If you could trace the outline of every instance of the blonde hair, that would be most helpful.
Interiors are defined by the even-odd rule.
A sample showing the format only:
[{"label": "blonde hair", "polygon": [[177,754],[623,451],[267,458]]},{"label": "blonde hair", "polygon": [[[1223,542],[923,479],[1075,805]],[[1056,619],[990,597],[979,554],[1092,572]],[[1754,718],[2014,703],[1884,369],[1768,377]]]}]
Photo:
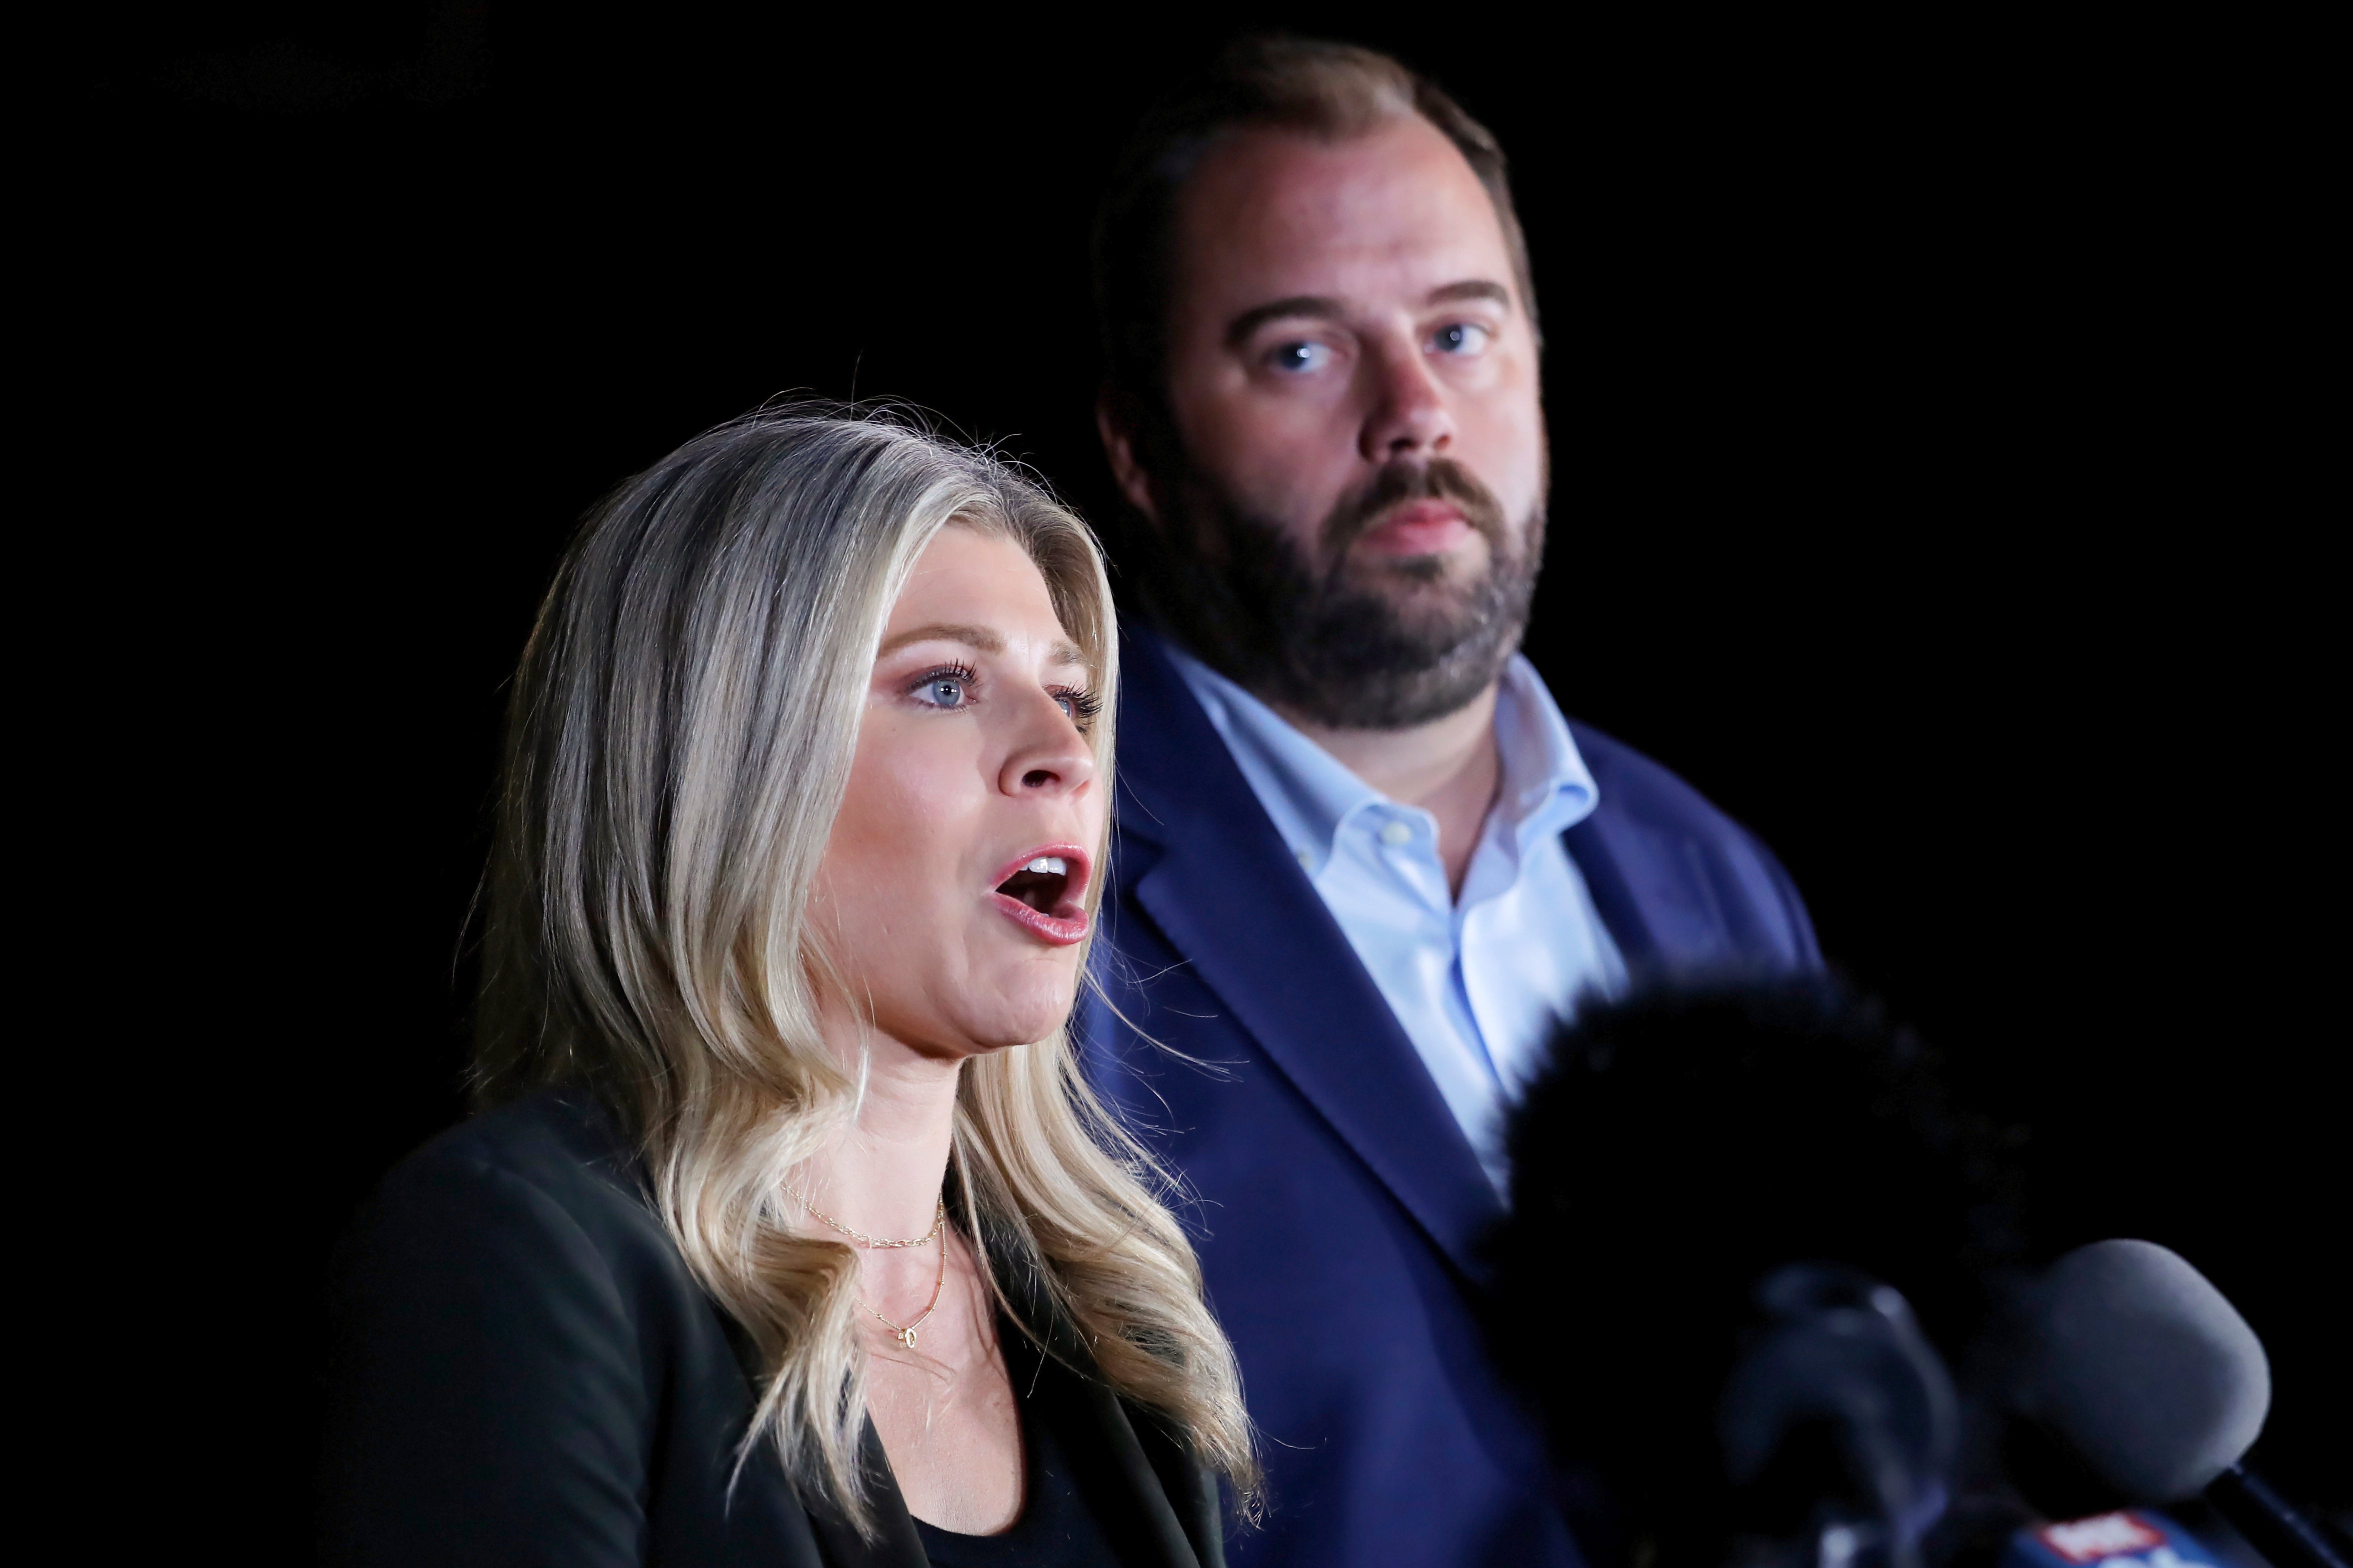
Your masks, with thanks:
[{"label": "blonde hair", "polygon": [[[890,610],[932,537],[952,523],[1016,541],[1041,570],[1064,629],[1085,654],[1103,709],[1090,735],[1103,791],[1111,793],[1117,640],[1110,592],[1096,542],[1078,518],[1003,464],[885,419],[802,409],[765,410],[702,435],[621,487],[589,515],[565,557],[528,642],[513,691],[489,900],[477,1080],[485,1103],[557,1083],[587,1089],[620,1117],[641,1152],[651,1200],[693,1273],[754,1344],[765,1377],[738,1460],[772,1438],[792,1477],[868,1522],[859,1450],[866,1408],[858,1259],[847,1245],[795,1234],[784,1183],[854,1117],[859,1086],[821,1043],[816,1008],[829,965],[807,918],[811,884],[846,787],[873,657]],[[1073,1330],[1101,1383],[1164,1420],[1252,1507],[1258,1477],[1233,1354],[1205,1305],[1198,1258],[1158,1194],[1167,1178],[1088,1086],[1062,1028],[1046,1039],[965,1062],[952,1140],[952,1206],[1008,1312],[1043,1347]],[[1008,1277],[1058,1324],[1015,1307]]]}]

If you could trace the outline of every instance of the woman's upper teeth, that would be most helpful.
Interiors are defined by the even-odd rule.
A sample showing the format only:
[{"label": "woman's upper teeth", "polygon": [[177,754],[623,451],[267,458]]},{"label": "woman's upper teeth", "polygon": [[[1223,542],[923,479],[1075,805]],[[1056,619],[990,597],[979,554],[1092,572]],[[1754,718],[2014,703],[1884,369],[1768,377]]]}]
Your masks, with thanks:
[{"label": "woman's upper teeth", "polygon": [[1067,862],[1060,857],[1039,857],[1028,863],[1024,869],[1031,873],[1043,874],[1068,875]]}]

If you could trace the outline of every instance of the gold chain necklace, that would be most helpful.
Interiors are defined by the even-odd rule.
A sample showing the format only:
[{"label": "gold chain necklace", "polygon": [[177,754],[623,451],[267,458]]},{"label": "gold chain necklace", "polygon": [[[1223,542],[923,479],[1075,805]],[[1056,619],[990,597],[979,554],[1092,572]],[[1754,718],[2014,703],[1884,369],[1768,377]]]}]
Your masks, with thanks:
[{"label": "gold chain necklace", "polygon": [[906,1326],[897,1324],[870,1305],[870,1311],[892,1331],[892,1336],[910,1350],[914,1349],[917,1342],[917,1331],[935,1310],[944,1286],[945,1250],[944,1244],[940,1248],[938,1269],[932,1296],[922,1314]]},{"label": "gold chain necklace", "polygon": [[[815,1209],[806,1196],[787,1186],[786,1191],[803,1204],[808,1213],[836,1231],[853,1237],[872,1249],[901,1248],[921,1246],[939,1238],[944,1224],[944,1192],[936,1203],[934,1225],[923,1237],[906,1240],[880,1239],[865,1235]],[[935,1311],[944,1283],[945,1247],[941,1246],[934,1291],[923,1311],[909,1324],[900,1325],[870,1305],[869,1310],[892,1332],[892,1336],[911,1351],[917,1345],[918,1331]]]},{"label": "gold chain necklace", "polygon": [[788,1186],[786,1192],[800,1202],[811,1215],[838,1232],[852,1237],[871,1248],[881,1249],[913,1247],[927,1244],[938,1237],[944,1223],[944,1202],[943,1194],[938,1201],[934,1226],[925,1235],[913,1239],[894,1240],[873,1237],[849,1226],[816,1209],[805,1195]]}]

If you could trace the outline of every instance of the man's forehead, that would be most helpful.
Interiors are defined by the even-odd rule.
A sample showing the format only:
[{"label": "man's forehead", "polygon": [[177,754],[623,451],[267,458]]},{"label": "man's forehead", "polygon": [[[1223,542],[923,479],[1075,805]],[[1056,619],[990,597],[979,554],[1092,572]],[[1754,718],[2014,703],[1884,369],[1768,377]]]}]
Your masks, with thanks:
[{"label": "man's forehead", "polygon": [[1179,295],[1209,310],[1250,308],[1289,295],[1404,295],[1417,302],[1431,290],[1469,279],[1511,279],[1509,255],[1491,199],[1460,151],[1427,121],[1414,115],[1389,121],[1361,136],[1333,141],[1283,130],[1250,130],[1216,146],[1187,183],[1178,205]]}]

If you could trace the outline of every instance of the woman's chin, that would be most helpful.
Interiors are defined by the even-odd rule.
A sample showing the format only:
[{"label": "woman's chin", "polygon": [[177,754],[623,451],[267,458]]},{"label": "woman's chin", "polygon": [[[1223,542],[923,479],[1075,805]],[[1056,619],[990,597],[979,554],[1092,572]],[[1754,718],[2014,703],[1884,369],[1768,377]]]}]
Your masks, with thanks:
[{"label": "woman's chin", "polygon": [[995,999],[995,1005],[965,1009],[965,1032],[977,1054],[990,1054],[1015,1047],[1035,1043],[1050,1036],[1069,1019],[1075,995],[1075,985],[1064,984],[1051,987],[1026,988],[1016,994]]}]

